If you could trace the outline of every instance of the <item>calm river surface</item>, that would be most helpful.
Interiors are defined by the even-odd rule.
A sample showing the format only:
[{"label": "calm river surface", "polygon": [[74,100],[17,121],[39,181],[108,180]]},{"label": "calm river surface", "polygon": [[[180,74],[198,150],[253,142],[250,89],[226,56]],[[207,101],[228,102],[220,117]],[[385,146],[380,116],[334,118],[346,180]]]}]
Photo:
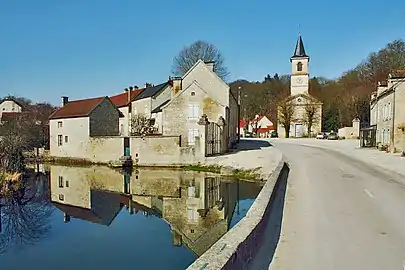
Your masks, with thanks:
[{"label": "calm river surface", "polygon": [[160,170],[136,170],[125,172],[103,167],[87,167],[41,166],[39,175],[29,180],[24,187],[0,195],[1,226],[0,239],[0,269],[9,270],[84,269],[88,270],[115,269],[177,269],[185,269],[211,246],[245,215],[262,187],[258,184],[220,178],[214,174],[195,172]]}]

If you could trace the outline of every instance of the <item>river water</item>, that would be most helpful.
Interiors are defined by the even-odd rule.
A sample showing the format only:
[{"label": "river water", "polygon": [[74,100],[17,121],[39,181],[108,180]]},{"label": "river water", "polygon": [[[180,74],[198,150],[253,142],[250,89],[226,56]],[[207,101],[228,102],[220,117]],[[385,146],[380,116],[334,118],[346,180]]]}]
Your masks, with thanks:
[{"label": "river water", "polygon": [[200,256],[244,216],[261,189],[260,184],[222,178],[210,173],[170,170],[145,169],[128,171],[115,170],[105,167],[78,167],[48,166],[40,165],[38,174],[28,180],[25,186],[0,195],[1,226],[0,239],[0,269],[8,270],[81,269],[91,270],[112,269],[185,269]]}]

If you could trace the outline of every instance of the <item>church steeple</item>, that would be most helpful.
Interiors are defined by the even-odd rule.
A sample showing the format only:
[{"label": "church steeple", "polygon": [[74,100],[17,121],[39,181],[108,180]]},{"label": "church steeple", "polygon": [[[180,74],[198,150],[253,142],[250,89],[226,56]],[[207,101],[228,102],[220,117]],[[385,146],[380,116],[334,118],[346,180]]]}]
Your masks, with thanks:
[{"label": "church steeple", "polygon": [[296,44],[296,45],[294,53],[292,57],[291,56],[291,61],[294,58],[301,58],[306,57],[304,58],[308,58],[310,57],[306,54],[303,42],[301,35],[300,33]]}]

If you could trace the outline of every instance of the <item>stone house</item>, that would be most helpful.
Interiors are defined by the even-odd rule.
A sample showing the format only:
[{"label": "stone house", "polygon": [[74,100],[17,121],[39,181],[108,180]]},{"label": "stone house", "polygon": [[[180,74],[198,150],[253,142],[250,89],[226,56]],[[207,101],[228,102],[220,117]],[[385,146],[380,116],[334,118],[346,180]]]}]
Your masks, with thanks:
[{"label": "stone house", "polygon": [[375,127],[376,129],[376,146],[384,145],[388,145],[391,152],[392,151],[405,151],[405,138],[404,134],[405,124],[405,70],[399,70],[390,74],[386,82],[379,82],[377,90],[372,93],[370,104],[370,126]]},{"label": "stone house", "polygon": [[221,152],[225,151],[236,143],[237,139],[238,115],[238,105],[237,100],[230,91],[230,87],[214,73],[214,62],[206,63],[199,59],[192,68],[185,73],[183,77],[172,78],[171,97],[167,104],[162,106],[163,128],[163,134],[168,135],[181,134],[181,145],[195,145],[195,137],[200,136],[198,122],[201,116],[205,115],[208,121],[214,123],[221,125],[221,134],[214,139],[221,142]]},{"label": "stone house", "polygon": [[[294,53],[290,60],[292,66],[291,83],[291,92],[289,97],[284,102],[285,106],[291,108],[290,112],[286,115],[291,116],[289,135],[289,137],[299,137],[312,136],[320,132],[322,128],[322,103],[314,97],[309,94],[309,56],[306,54],[301,35],[300,35],[297,41]],[[278,107],[278,118],[277,131],[280,138],[286,137],[284,124],[282,107]],[[308,123],[311,118],[312,120],[311,134],[308,134]],[[308,116],[311,110],[313,113],[313,117],[309,117]]]},{"label": "stone house", "polygon": [[[112,102],[109,97],[101,97],[68,102],[68,97],[63,97],[63,106],[50,115],[50,155],[54,157],[66,157],[85,158],[93,146],[90,142],[90,137],[111,136],[117,136],[120,134],[119,125],[119,118],[124,116]],[[103,150],[108,152],[108,149]]]},{"label": "stone house", "polygon": [[120,110],[123,115],[123,117],[121,117],[119,121],[120,135],[125,136],[129,136],[130,134],[131,118],[131,103],[136,97],[138,95],[142,92],[143,89],[139,89],[135,87],[130,86],[130,87],[124,89],[125,92],[114,96],[110,96],[110,99],[115,106]]}]

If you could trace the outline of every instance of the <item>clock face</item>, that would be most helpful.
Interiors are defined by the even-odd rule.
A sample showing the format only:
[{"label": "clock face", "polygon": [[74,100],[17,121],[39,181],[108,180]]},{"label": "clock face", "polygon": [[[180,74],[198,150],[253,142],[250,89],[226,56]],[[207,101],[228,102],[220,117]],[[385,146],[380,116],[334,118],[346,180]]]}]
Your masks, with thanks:
[{"label": "clock face", "polygon": [[296,82],[299,84],[301,84],[303,82],[302,78],[297,78]]}]

